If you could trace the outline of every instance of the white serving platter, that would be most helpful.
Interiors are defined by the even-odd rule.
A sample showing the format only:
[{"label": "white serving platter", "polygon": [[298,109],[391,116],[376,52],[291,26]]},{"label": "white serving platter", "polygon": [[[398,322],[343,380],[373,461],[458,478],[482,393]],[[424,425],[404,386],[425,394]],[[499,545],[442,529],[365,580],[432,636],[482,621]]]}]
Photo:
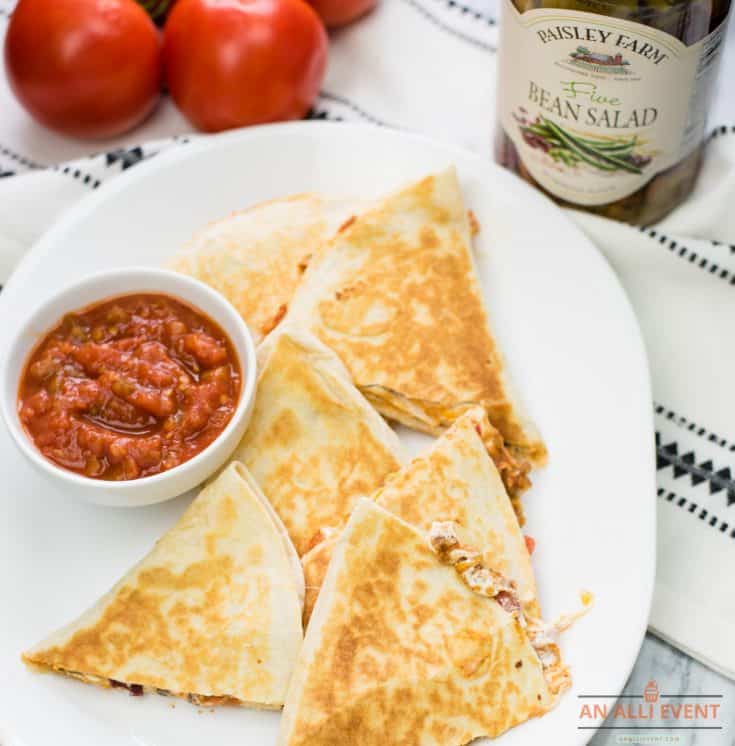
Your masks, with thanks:
[{"label": "white serving platter", "polygon": [[[526,495],[527,529],[537,542],[534,560],[545,617],[578,608],[580,589],[593,590],[597,602],[590,614],[564,635],[562,647],[575,683],[555,710],[500,737],[503,746],[585,743],[593,733],[579,728],[580,695],[619,693],[637,656],[648,617],[655,567],[654,441],[648,371],[639,329],[623,290],[603,258],[560,209],[511,174],[474,155],[454,147],[385,129],[331,123],[299,123],[256,128],[201,140],[156,157],[113,180],[73,208],[33,247],[0,295],[0,355],[4,351],[15,324],[56,289],[94,271],[135,264],[159,265],[203,223],[258,201],[304,191],[370,200],[406,181],[455,163],[467,201],[482,226],[475,243],[479,270],[493,324],[514,379],[549,446],[550,465],[534,474],[534,488]],[[5,746],[159,746],[267,746],[276,742],[279,714],[228,707],[212,710],[157,696],[131,697],[126,692],[101,690],[61,677],[30,672],[20,663],[19,652],[74,617],[110,587],[180,515],[191,496],[144,508],[115,509],[83,504],[40,478],[20,456],[0,423],[0,462],[3,482],[0,505],[0,742]],[[413,452],[426,445],[428,438],[400,431]]]}]

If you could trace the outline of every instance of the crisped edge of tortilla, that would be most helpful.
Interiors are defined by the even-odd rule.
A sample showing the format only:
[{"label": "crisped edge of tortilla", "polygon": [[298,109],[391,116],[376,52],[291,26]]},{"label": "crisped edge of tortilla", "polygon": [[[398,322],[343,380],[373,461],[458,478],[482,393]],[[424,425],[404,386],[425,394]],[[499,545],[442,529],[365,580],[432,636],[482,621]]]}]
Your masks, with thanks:
[{"label": "crisped edge of tortilla", "polygon": [[[481,402],[465,402],[449,406],[408,397],[390,388],[381,385],[373,384],[359,387],[368,401],[386,417],[409,427],[431,435],[438,436],[459,417],[469,409],[475,406],[482,406],[487,409]],[[531,427],[539,438],[526,444],[506,442],[508,449],[515,455],[527,459],[536,467],[544,465],[548,459],[547,449],[537,432],[534,425],[528,421]]]},{"label": "crisped edge of tortilla", "polygon": [[130,686],[141,686],[141,694],[154,694],[182,699],[196,706],[234,706],[267,711],[280,711],[283,707],[283,703],[276,703],[272,704],[242,700],[228,695],[198,695],[194,693],[182,692],[175,692],[156,687],[115,681],[104,677],[73,671],[60,666],[53,666],[39,663],[27,657],[25,653],[20,656],[27,667],[35,672],[42,673],[57,673],[84,683],[106,689],[124,689],[130,691]]},{"label": "crisped edge of tortilla", "polygon": [[305,583],[300,559],[286,528],[275,510],[245,465],[238,461],[232,462],[237,473],[249,486],[256,498],[260,502],[273,523],[282,540],[289,562],[293,571],[293,578],[302,613],[305,599]]}]

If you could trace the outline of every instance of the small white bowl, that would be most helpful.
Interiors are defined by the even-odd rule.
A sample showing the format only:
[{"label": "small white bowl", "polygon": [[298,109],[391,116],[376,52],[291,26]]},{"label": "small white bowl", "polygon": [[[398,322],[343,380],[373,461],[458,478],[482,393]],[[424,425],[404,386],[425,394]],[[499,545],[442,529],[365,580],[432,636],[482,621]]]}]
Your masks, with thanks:
[{"label": "small white bowl", "polygon": [[[244,434],[251,416],[255,398],[257,365],[254,342],[247,326],[232,305],[222,296],[201,282],[168,270],[138,267],[103,272],[90,276],[62,291],[41,305],[34,314],[25,320],[3,355],[3,361],[0,373],[0,404],[5,421],[15,442],[23,454],[41,473],[61,486],[68,496],[103,505],[128,507],[146,505],[168,500],[198,485],[215,472],[230,456]],[[222,433],[205,449],[189,460],[167,471],[143,478],[120,481],[109,481],[87,477],[57,466],[39,451],[19,420],[17,402],[20,378],[27,360],[35,346],[66,314],[117,296],[139,293],[160,293],[174,297],[202,312],[218,324],[230,339],[238,357],[242,374],[240,397],[234,414]]]}]

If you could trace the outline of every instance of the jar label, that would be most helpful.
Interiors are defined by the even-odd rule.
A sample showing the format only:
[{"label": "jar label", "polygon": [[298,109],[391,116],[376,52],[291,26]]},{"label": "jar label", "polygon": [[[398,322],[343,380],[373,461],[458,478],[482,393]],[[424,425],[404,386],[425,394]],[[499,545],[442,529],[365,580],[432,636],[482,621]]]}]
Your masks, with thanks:
[{"label": "jar label", "polygon": [[585,12],[559,9],[534,9],[521,14],[510,0],[503,0],[503,40],[499,57],[499,112],[501,125],[516,147],[524,167],[538,183],[559,198],[582,205],[601,205],[619,200],[638,190],[656,175],[679,162],[699,145],[704,133],[705,119],[726,24],[691,46],[661,30],[627,20]]}]

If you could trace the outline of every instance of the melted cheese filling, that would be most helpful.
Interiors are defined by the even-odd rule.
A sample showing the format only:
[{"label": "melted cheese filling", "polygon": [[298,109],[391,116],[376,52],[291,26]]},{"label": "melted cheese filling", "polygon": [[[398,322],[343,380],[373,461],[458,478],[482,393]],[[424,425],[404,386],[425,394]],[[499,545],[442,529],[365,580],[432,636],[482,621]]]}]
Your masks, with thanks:
[{"label": "melted cheese filling", "polygon": [[[105,688],[125,688],[134,696],[139,696],[145,693],[155,693],[162,696],[173,696],[184,699],[195,705],[206,706],[224,705],[255,706],[228,695],[200,695],[192,693],[182,693],[152,686],[125,682],[97,675],[78,672],[58,666],[52,666],[40,664],[30,661],[25,661],[29,666],[40,671],[51,671],[65,675],[88,684],[99,686]],[[264,709],[281,709],[276,706],[272,708],[259,704],[256,706]]]},{"label": "melted cheese filling", "polygon": [[591,608],[592,596],[587,593],[582,596],[583,608],[572,614],[564,615],[551,624],[526,614],[519,600],[515,583],[482,564],[481,555],[476,549],[461,545],[454,522],[449,521],[433,523],[429,532],[429,545],[443,563],[453,566],[467,587],[479,594],[496,600],[503,609],[517,620],[526,632],[530,643],[538,657],[550,692],[556,697],[571,686],[571,677],[567,666],[563,664],[560,651],[554,637],[569,627]]}]

